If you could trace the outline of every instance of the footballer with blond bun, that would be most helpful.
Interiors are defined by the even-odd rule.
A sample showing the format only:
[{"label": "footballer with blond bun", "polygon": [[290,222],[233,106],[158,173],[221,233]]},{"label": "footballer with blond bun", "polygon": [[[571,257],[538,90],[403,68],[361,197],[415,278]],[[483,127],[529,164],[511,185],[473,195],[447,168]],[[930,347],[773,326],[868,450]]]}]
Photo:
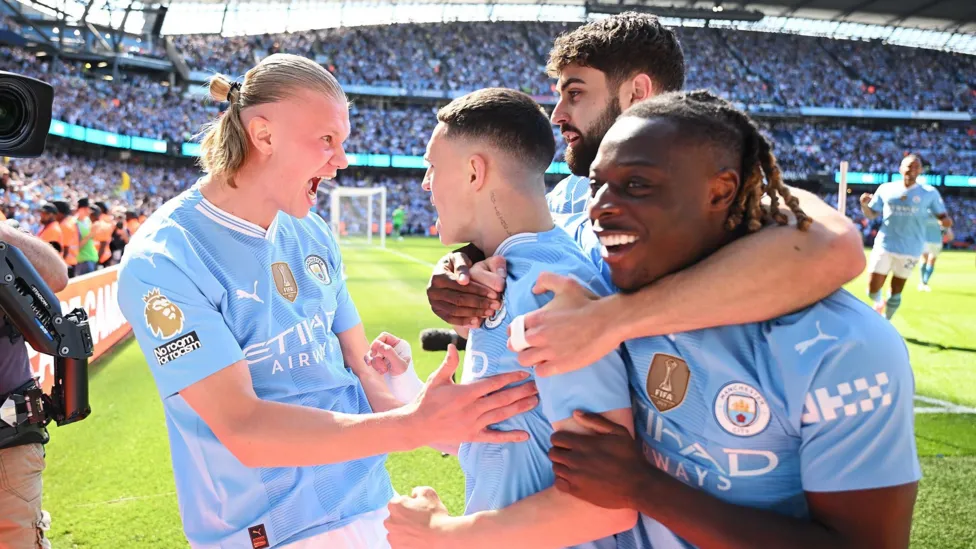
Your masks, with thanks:
[{"label": "footballer with blond bun", "polygon": [[316,62],[297,55],[274,54],[249,70],[239,84],[218,75],[211,80],[211,97],[230,104],[222,116],[204,129],[201,163],[206,175],[147,219],[126,248],[119,276],[119,303],[148,362],[164,407],[183,529],[194,548],[239,547],[373,549],[388,547],[383,522],[393,490],[385,465],[386,453],[439,444],[455,446],[463,442],[508,442],[516,446],[527,438],[527,432],[489,430],[488,426],[534,408],[536,389],[531,381],[504,390],[507,385],[525,381],[529,372],[511,372],[463,386],[451,382],[458,358],[454,352],[407,404],[397,399],[381,376],[365,363],[370,344],[342,276],[342,258],[331,228],[312,210],[319,184],[348,165],[343,145],[350,133],[347,99],[335,78]]}]

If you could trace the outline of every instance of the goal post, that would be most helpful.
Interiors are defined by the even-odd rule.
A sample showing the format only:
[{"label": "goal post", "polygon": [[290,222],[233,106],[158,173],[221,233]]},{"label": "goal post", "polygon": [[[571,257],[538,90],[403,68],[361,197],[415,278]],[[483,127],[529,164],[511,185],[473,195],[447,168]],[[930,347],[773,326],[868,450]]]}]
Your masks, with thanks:
[{"label": "goal post", "polygon": [[330,199],[330,211],[329,222],[337,241],[345,236],[358,235],[364,235],[366,240],[367,244],[373,244],[373,232],[379,232],[379,245],[385,248],[387,209],[387,189],[383,186],[361,188],[337,186],[331,190]]},{"label": "goal post", "polygon": [[848,161],[841,161],[840,164],[839,185],[838,190],[838,210],[841,215],[846,215],[848,174],[849,165]]}]

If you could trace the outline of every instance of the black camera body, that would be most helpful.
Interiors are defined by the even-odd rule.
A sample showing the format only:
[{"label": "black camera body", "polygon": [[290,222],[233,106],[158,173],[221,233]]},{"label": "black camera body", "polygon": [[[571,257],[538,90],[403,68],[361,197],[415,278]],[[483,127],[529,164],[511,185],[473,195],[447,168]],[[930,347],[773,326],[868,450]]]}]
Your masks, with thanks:
[{"label": "black camera body", "polygon": [[[16,341],[21,338],[39,352],[55,357],[54,384],[50,395],[46,395],[31,382],[25,390],[7,395],[0,404],[0,448],[37,432],[53,420],[60,426],[84,419],[90,412],[88,397],[88,359],[93,355],[93,342],[86,311],[80,307],[62,315],[60,301],[20,250],[6,242],[0,241],[0,312],[8,321],[0,336]],[[26,76],[0,71],[0,156],[23,157],[39,157],[44,151],[52,117],[53,89],[48,83]]]},{"label": "black camera body", "polygon": [[44,151],[46,140],[51,123],[54,91],[50,84],[37,79],[0,70],[0,156],[22,157],[27,158],[40,156]]}]

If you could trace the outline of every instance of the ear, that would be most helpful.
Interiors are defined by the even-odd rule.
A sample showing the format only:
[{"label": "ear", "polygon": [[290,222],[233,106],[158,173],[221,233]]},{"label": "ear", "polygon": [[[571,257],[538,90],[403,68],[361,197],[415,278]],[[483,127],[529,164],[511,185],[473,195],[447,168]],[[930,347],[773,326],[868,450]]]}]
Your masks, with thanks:
[{"label": "ear", "polygon": [[621,92],[625,92],[621,98],[622,102],[622,109],[625,110],[635,104],[650,98],[655,94],[654,83],[647,74],[640,73],[627,81],[621,87]]},{"label": "ear", "polygon": [[469,158],[468,171],[468,183],[471,187],[471,190],[475,192],[480,191],[486,182],[487,160],[483,154],[474,154]]},{"label": "ear", "polygon": [[259,152],[264,155],[269,155],[272,153],[271,136],[271,129],[270,122],[265,118],[261,116],[255,116],[246,121],[246,130],[250,141]]},{"label": "ear", "polygon": [[709,181],[708,200],[708,206],[711,211],[724,211],[729,209],[732,205],[734,201],[740,185],[740,177],[736,170],[729,169],[724,169],[712,177]]}]

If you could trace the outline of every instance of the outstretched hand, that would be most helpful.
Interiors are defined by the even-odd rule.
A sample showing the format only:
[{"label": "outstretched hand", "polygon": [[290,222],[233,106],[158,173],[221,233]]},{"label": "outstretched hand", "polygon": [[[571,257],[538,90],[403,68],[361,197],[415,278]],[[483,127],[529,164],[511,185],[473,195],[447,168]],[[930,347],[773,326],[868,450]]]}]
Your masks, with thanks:
[{"label": "outstretched hand", "polygon": [[[414,404],[415,428],[422,432],[425,445],[456,446],[465,442],[489,442],[493,443],[520,442],[528,440],[528,433],[521,431],[503,431],[492,429],[490,426],[530,410],[538,404],[537,388],[533,382],[525,382],[529,372],[510,372],[480,379],[474,382],[461,385],[455,384],[452,378],[459,364],[457,347],[451,344],[443,363],[429,378]],[[513,388],[508,385],[523,382]]]}]

